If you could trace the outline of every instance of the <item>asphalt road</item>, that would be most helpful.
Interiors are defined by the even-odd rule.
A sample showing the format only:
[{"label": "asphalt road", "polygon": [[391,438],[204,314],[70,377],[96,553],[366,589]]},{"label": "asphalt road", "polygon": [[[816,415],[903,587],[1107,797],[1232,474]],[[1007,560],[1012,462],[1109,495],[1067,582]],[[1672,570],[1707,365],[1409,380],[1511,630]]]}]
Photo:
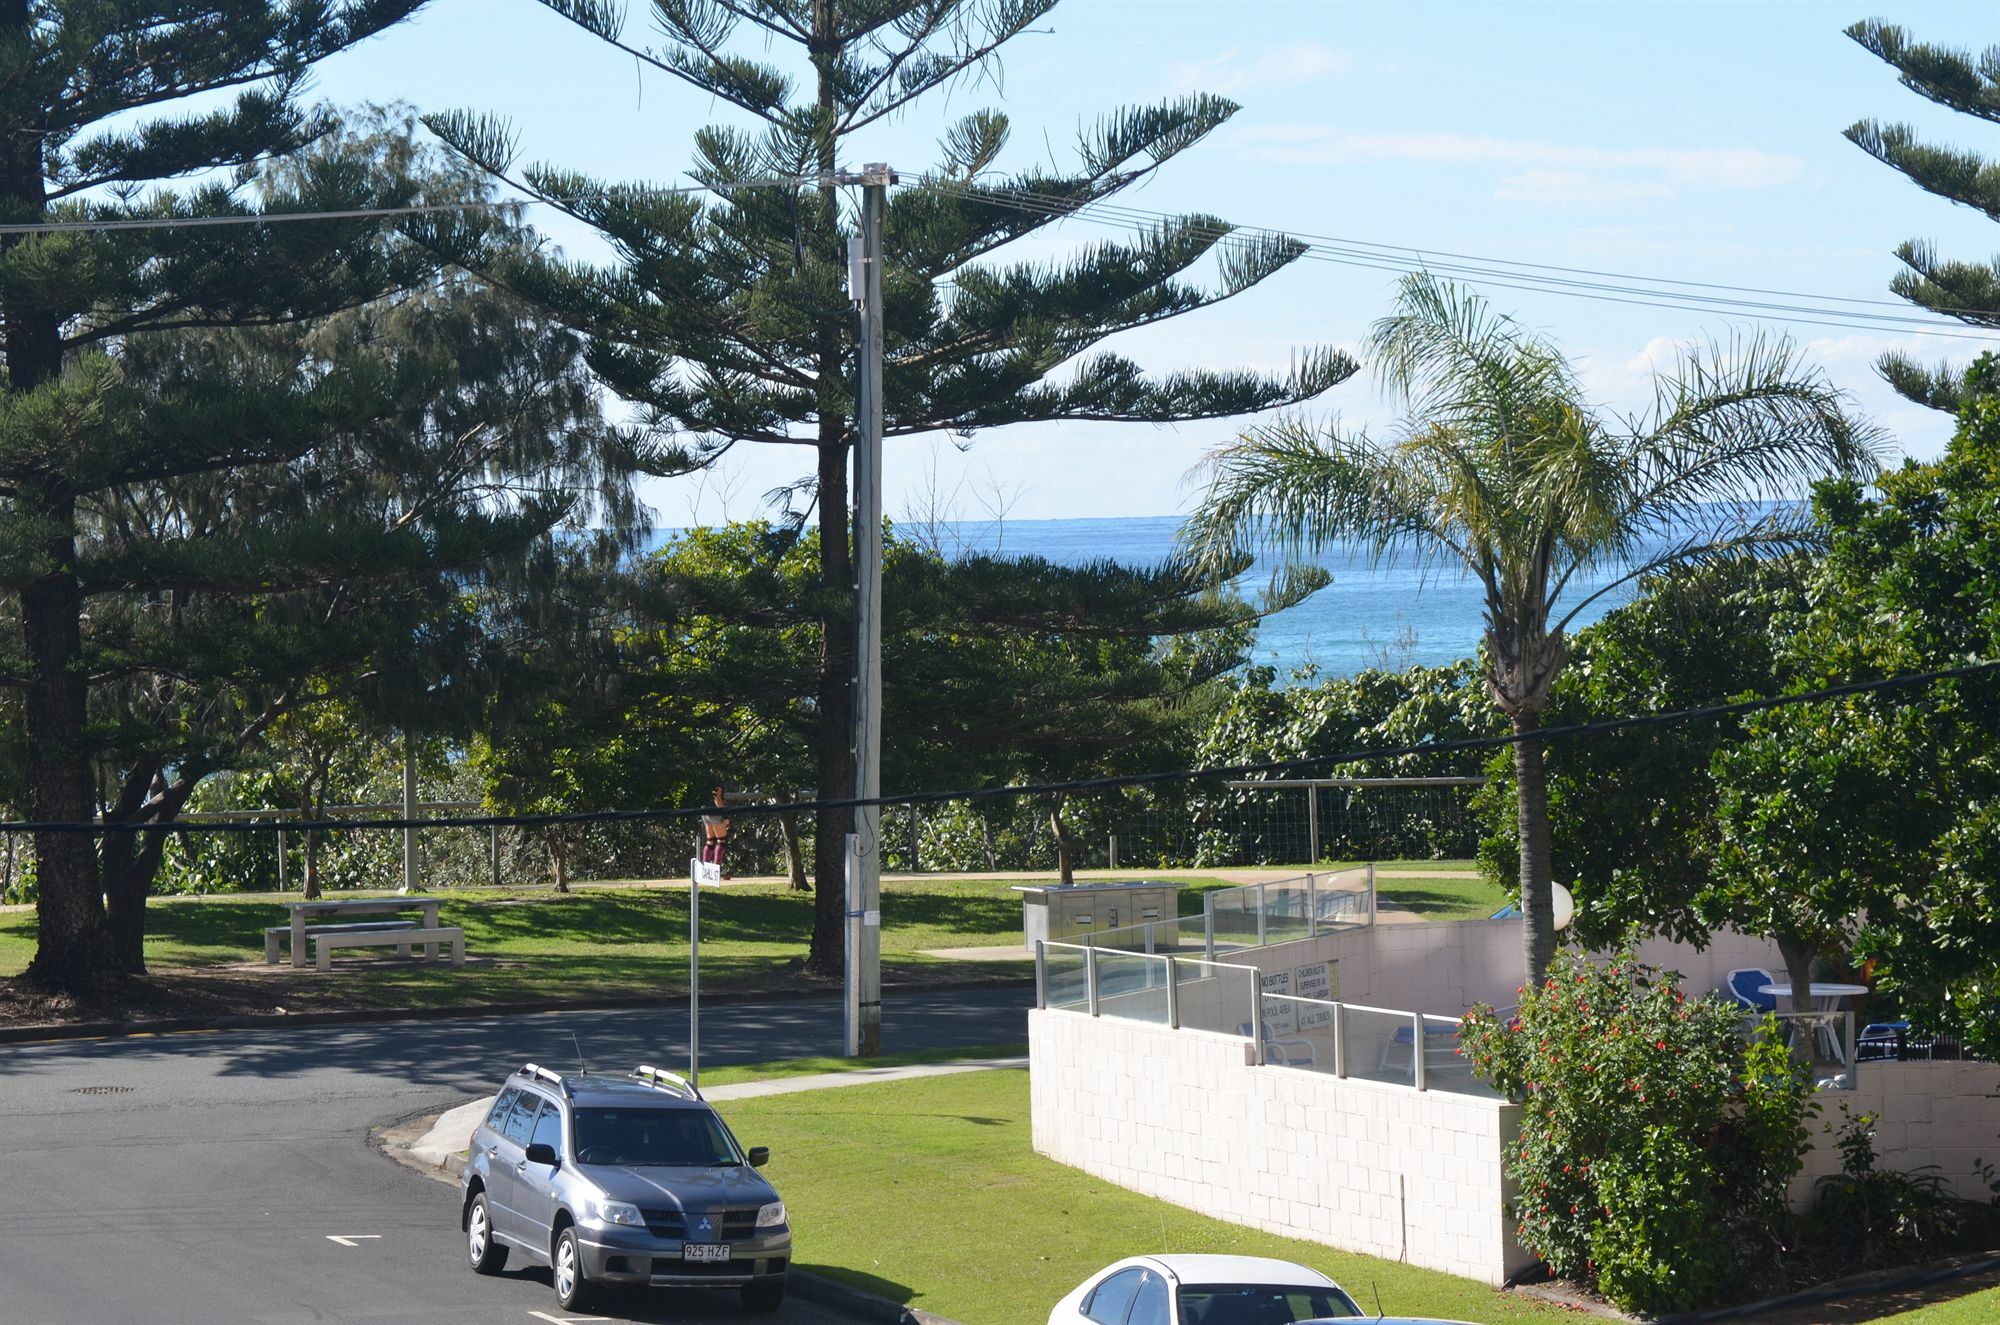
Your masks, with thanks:
[{"label": "asphalt road", "polygon": [[[484,1094],[523,1061],[573,1065],[572,1029],[597,1070],[686,1062],[686,1010],[645,1010],[192,1034],[0,1047],[0,1324],[41,1325],[195,1322],[504,1322],[525,1325],[563,1320],[544,1270],[511,1269],[497,1279],[476,1278],[465,1265],[453,1189],[409,1171],[368,1146],[368,1130]],[[840,1052],[841,1024],[838,1000],[708,1007],[701,1022],[704,1066]],[[1025,1041],[1026,990],[892,996],[883,1009],[887,1051]],[[610,1302],[600,1318],[680,1322],[769,1320],[807,1325],[848,1325],[847,1319],[793,1296],[778,1317],[746,1318],[732,1293]]]}]

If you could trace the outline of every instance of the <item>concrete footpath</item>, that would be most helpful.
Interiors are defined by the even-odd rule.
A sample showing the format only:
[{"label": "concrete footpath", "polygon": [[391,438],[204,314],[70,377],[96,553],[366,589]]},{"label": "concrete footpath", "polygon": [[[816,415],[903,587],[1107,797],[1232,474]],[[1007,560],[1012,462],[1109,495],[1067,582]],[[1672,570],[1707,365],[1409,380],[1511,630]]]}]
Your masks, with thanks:
[{"label": "concrete footpath", "polygon": [[[447,1183],[457,1183],[457,1163],[468,1150],[471,1135],[490,1107],[493,1097],[479,1097],[436,1115],[406,1121],[381,1133],[378,1140],[385,1153],[419,1172]],[[871,1068],[737,1083],[704,1090],[702,1096],[711,1103],[827,1089],[833,1089],[1002,1068],[1025,1068],[1029,1062],[1025,1056]]]}]

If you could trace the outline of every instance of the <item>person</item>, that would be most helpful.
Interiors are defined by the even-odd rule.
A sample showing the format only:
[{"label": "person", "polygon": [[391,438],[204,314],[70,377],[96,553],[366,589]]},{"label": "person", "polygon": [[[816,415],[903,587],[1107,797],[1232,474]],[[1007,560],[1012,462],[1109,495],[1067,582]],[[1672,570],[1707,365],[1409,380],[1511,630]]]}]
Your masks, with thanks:
[{"label": "person", "polygon": [[[701,816],[703,835],[700,857],[701,862],[722,866],[730,822],[729,817],[721,812],[726,805],[725,788],[716,786],[712,795],[717,812]],[[722,877],[727,878],[727,874],[723,872]]]}]

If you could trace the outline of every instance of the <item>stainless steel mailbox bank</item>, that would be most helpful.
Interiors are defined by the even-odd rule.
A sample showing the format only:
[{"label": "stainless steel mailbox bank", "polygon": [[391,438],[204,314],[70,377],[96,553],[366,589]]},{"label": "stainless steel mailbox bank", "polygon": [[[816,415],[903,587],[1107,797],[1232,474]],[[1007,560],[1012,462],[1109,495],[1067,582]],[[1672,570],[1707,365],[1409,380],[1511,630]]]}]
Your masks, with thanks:
[{"label": "stainless steel mailbox bank", "polygon": [[1069,942],[1088,934],[1155,924],[1163,926],[1156,936],[1163,947],[1172,947],[1177,935],[1179,881],[1150,880],[1121,883],[1081,884],[1066,887],[1053,885],[1016,885],[1014,890],[1022,894],[1025,943],[1031,952],[1038,940]]}]

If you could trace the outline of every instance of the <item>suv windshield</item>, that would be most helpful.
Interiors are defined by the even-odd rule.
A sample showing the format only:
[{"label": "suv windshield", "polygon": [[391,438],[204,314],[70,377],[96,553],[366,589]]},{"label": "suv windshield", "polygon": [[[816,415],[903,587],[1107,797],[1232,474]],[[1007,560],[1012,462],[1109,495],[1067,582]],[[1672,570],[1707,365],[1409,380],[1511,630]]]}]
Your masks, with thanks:
[{"label": "suv windshield", "polygon": [[1181,1325],[1289,1325],[1296,1321],[1360,1316],[1359,1308],[1339,1289],[1256,1285],[1183,1285],[1179,1295]]},{"label": "suv windshield", "polygon": [[661,1166],[697,1167],[740,1163],[740,1158],[713,1114],[704,1109],[609,1108],[576,1108],[572,1118],[577,1161],[589,1165]]}]

